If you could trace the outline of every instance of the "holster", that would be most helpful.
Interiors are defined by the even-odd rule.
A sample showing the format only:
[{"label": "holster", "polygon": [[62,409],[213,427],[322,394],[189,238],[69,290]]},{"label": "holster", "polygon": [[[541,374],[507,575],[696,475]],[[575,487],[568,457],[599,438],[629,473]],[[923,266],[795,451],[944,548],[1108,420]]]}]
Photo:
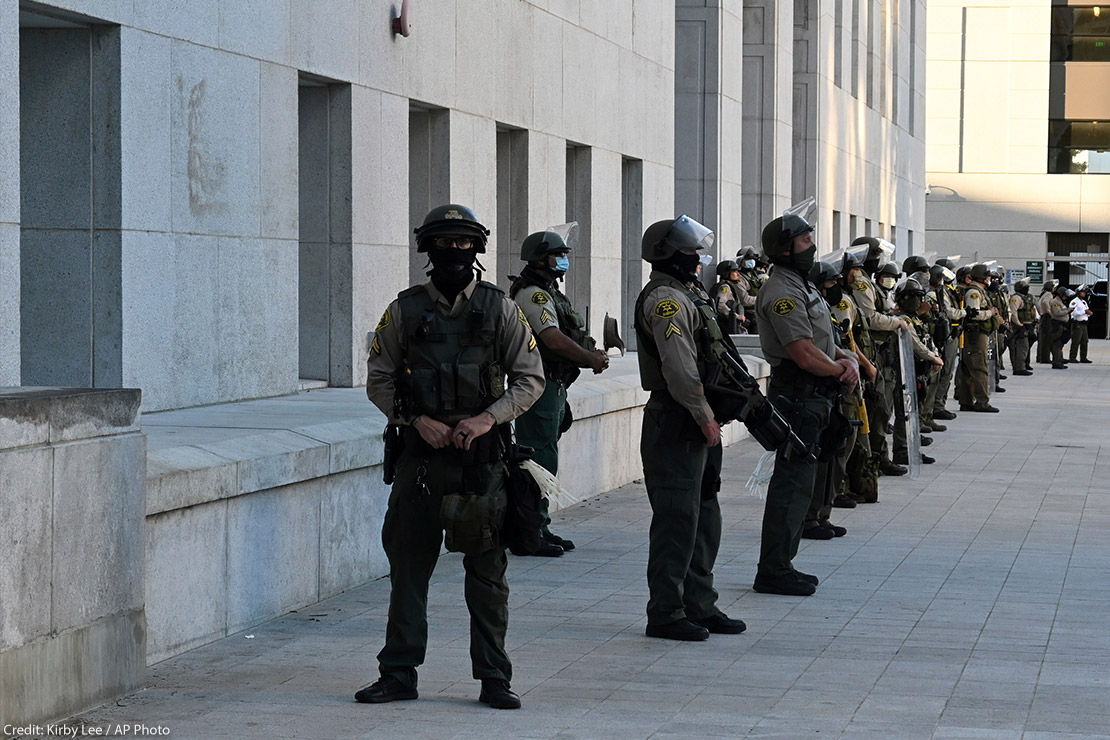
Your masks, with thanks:
[{"label": "holster", "polygon": [[401,428],[397,425],[387,425],[383,434],[384,443],[383,466],[383,480],[385,484],[390,485],[394,482],[397,464],[405,448],[405,442]]}]

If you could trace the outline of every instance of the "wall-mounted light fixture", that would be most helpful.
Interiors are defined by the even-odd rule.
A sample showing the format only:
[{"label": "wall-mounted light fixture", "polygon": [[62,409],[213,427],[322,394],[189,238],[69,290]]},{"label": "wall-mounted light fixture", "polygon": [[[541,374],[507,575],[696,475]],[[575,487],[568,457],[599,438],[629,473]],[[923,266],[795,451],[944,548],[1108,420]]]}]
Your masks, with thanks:
[{"label": "wall-mounted light fixture", "polygon": [[399,15],[393,18],[391,26],[393,33],[407,38],[410,34],[409,7],[409,0],[402,0]]}]

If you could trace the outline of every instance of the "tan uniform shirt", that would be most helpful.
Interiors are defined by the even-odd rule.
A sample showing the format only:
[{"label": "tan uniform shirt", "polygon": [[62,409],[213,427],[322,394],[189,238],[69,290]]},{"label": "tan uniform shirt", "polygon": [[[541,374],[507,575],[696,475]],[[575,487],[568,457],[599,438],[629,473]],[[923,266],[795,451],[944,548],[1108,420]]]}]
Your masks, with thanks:
[{"label": "tan uniform shirt", "polygon": [[1053,320],[1064,322],[1068,321],[1070,317],[1070,311],[1067,304],[1061,298],[1054,297],[1049,304],[1049,312]]},{"label": "tan uniform shirt", "polygon": [[918,359],[931,362],[938,359],[938,355],[931,351],[927,345],[922,340],[918,332],[922,327],[922,322],[916,320],[902,313],[899,317],[911,325],[911,329],[907,333],[909,337],[914,354]]},{"label": "tan uniform shirt", "polygon": [[[702,328],[702,316],[686,294],[670,286],[663,285],[654,289],[645,297],[639,321],[651,333],[659,352],[663,376],[666,380],[668,393],[689,412],[700,426],[709,422],[714,415],[706,399],[697,364],[698,349],[694,333]],[[650,278],[665,277],[665,273],[652,271]],[[699,288],[695,286],[691,289],[698,294]]]},{"label": "tan uniform shirt", "polygon": [[777,367],[785,360],[791,359],[785,346],[800,339],[810,339],[816,347],[835,362],[837,357],[831,313],[828,304],[815,287],[806,280],[795,270],[774,265],[770,277],[758,293],[756,310],[760,328],[759,337],[764,356],[773,367]]},{"label": "tan uniform shirt", "polygon": [[[899,320],[888,314],[888,306],[886,297],[879,295],[873,283],[865,275],[860,275],[850,288],[859,309],[862,319],[867,322],[868,328],[873,332],[889,332],[897,330]],[[881,334],[876,341],[886,341]]]},{"label": "tan uniform shirt", "polygon": [[[501,303],[503,335],[499,339],[503,354],[499,359],[508,377],[506,392],[486,409],[499,424],[512,420],[529,408],[543,393],[545,383],[542,365],[535,338],[524,315],[513,301],[504,296]],[[367,362],[367,396],[386,416],[391,424],[408,424],[411,420],[394,417],[394,392],[393,375],[405,364],[402,319],[396,298],[386,310],[378,325]],[[451,305],[430,281],[424,287],[433,300],[437,311],[445,316],[456,317],[466,311],[478,282],[473,280],[455,299]]]},{"label": "tan uniform shirt", "polygon": [[736,284],[729,281],[719,282],[713,289],[712,304],[718,315],[724,317],[732,316],[743,317],[743,305],[741,301],[741,291]]},{"label": "tan uniform shirt", "polygon": [[1039,316],[1042,316],[1050,314],[1050,304],[1054,297],[1051,292],[1047,292],[1039,296],[1036,302],[1037,311]]},{"label": "tan uniform shirt", "polygon": [[750,309],[754,308],[756,304],[756,296],[753,294],[762,283],[760,282],[758,286],[754,282],[756,278],[745,276],[742,272],[740,278],[735,284],[741,307]]},{"label": "tan uniform shirt", "polygon": [[514,299],[520,308],[536,336],[541,335],[545,329],[552,328],[561,329],[555,307],[554,301],[550,293],[538,286],[533,285],[520,288]]},{"label": "tan uniform shirt", "polygon": [[984,288],[978,283],[972,282],[964,294],[964,303],[966,309],[974,309],[978,312],[973,316],[967,316],[964,321],[988,322],[993,318],[990,314],[991,305],[986,295]]},{"label": "tan uniform shirt", "polygon": [[1009,305],[1010,321],[1016,325],[1025,325],[1019,318],[1019,312],[1023,304],[1023,300],[1020,294],[1015,293],[1009,297],[1008,303]]}]

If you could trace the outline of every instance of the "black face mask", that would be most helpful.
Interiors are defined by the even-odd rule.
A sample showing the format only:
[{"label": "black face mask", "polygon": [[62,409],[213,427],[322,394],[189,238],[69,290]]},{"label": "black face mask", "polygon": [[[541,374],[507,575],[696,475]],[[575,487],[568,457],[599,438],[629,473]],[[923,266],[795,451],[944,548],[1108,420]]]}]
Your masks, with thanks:
[{"label": "black face mask", "polygon": [[443,248],[432,246],[429,250],[428,255],[433,267],[428,273],[434,285],[447,297],[451,300],[474,279],[474,263],[476,259],[476,251],[472,249],[459,249],[451,247]]},{"label": "black face mask", "polygon": [[835,306],[840,303],[843,298],[843,287],[838,284],[826,289],[824,292],[825,297],[830,306]]},{"label": "black face mask", "polygon": [[698,253],[688,254],[678,251],[665,261],[656,264],[657,268],[671,275],[684,283],[694,282],[698,279],[697,270],[700,261]]}]

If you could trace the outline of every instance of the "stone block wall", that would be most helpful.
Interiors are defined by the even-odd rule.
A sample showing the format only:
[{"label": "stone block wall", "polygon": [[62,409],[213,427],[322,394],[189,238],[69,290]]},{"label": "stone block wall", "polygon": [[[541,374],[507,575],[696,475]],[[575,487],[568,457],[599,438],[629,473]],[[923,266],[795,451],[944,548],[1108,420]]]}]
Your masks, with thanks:
[{"label": "stone block wall", "polygon": [[0,542],[4,542],[0,566],[0,726],[40,722],[72,714],[141,687],[145,676],[144,554],[146,441],[139,428],[139,391],[5,388],[0,390]]}]

